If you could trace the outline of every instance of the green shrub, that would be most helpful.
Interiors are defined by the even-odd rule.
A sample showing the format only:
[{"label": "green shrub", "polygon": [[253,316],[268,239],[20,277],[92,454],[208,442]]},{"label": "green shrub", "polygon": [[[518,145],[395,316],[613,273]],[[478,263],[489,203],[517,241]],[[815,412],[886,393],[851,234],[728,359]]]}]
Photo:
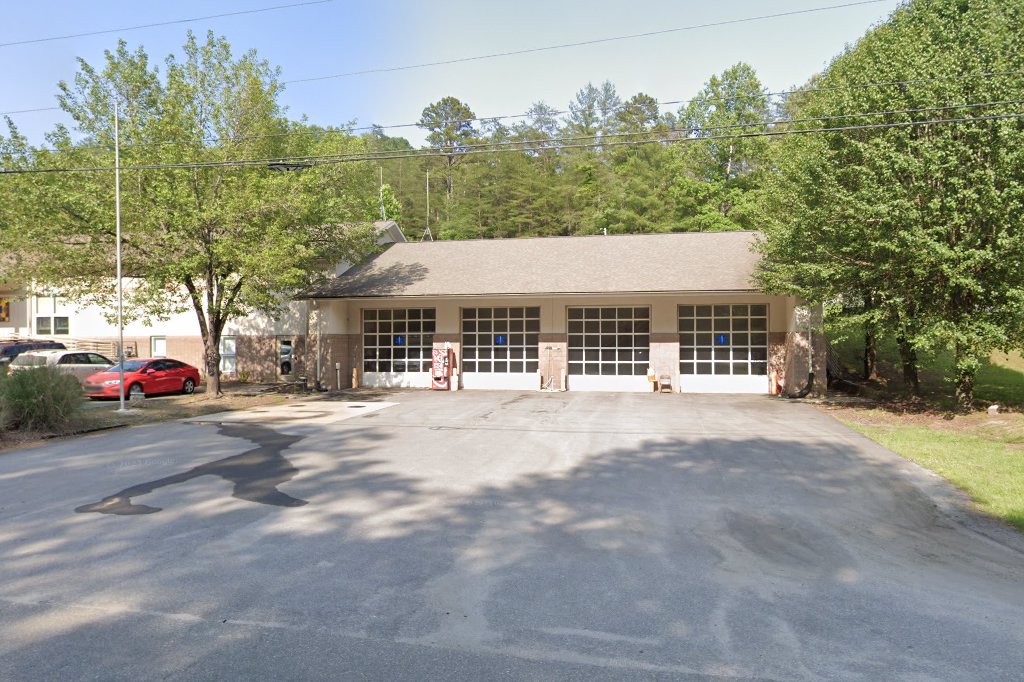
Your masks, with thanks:
[{"label": "green shrub", "polygon": [[5,428],[38,431],[55,431],[65,427],[81,405],[82,390],[76,378],[63,373],[52,367],[40,367],[27,370],[18,371],[0,381],[0,423]]}]

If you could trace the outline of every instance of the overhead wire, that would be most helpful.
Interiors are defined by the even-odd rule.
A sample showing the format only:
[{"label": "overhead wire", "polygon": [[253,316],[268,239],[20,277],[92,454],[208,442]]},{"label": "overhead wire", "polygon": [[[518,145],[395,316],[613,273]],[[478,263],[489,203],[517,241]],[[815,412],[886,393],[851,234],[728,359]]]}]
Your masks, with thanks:
[{"label": "overhead wire", "polygon": [[192,23],[205,20],[245,15],[330,3],[335,0],[307,0],[307,1],[261,8],[250,9],[182,19],[150,23],[118,28],[106,29],[70,34],[29,39],[0,43],[0,48],[64,40],[69,39],[124,32],[179,24]]},{"label": "overhead wire", "polygon": [[[419,122],[387,125],[373,125],[257,135],[246,135],[233,137],[215,136],[177,140],[131,143],[122,145],[122,149],[163,146],[181,146],[214,142],[239,142],[263,139],[274,139],[298,137],[317,137],[340,134],[349,135],[354,132],[419,127]],[[968,79],[989,78],[1024,75],[1024,69],[1013,71],[983,72],[946,77],[939,77],[808,88],[784,91],[759,93],[763,97],[784,96],[817,92],[829,92],[843,90],[912,85],[932,82],[957,81]],[[747,93],[730,97],[710,98],[695,97],[688,99],[657,102],[659,107],[700,102],[711,104],[725,103],[757,97],[758,93]],[[525,113],[454,120],[450,123],[460,124],[530,117],[538,114],[527,112]],[[547,116],[557,117],[572,113],[572,110],[552,110],[541,113]],[[75,147],[79,150],[109,148],[110,144],[94,144]],[[624,102],[608,110],[612,112],[624,111],[630,106],[630,102]],[[54,148],[38,148],[45,151],[61,151]]]},{"label": "overhead wire", "polygon": [[855,2],[754,16],[637,33],[530,48],[498,52],[481,55],[392,67],[381,67],[335,74],[284,81],[283,84],[291,84],[311,82],[377,73],[385,73],[461,63],[511,56],[615,42],[715,27],[822,12],[889,1],[890,0],[860,0]]},{"label": "overhead wire", "polygon": [[[380,67],[342,73],[294,79],[282,81],[282,85],[305,83],[363,75],[401,71],[504,57],[599,44],[744,23],[816,13],[864,5],[876,4],[890,0],[859,0],[854,2],[733,19],[659,30],[516,50],[392,67]],[[100,34],[157,26],[191,22],[214,18],[329,2],[334,0],[313,0],[315,1],[218,15],[136,26],[123,29],[115,29],[5,43],[0,43],[0,47]],[[10,112],[0,112],[0,115],[60,110],[60,107],[40,107]]]},{"label": "overhead wire", "polygon": [[[1024,120],[1024,111],[1015,113],[968,117],[931,119],[927,120],[779,130],[693,137],[650,137],[650,132],[644,133],[648,139],[561,145],[556,149],[598,149],[631,145],[636,146],[650,144],[679,144],[705,142],[717,140],[771,137],[817,133],[888,129],[941,125],[974,123],[1003,120]],[[356,162],[379,161],[407,158],[432,158],[504,153],[521,153],[523,148],[502,148],[474,149],[453,151],[437,150],[412,150],[393,152],[370,152],[357,154],[236,160],[217,162],[191,162],[175,164],[144,164],[120,167],[122,171],[201,169],[210,168],[240,168],[266,165],[276,163],[309,163],[317,166]],[[27,169],[0,169],[0,175],[57,173],[98,172],[112,171],[113,167],[98,167]],[[745,123],[742,127],[757,127]]]}]

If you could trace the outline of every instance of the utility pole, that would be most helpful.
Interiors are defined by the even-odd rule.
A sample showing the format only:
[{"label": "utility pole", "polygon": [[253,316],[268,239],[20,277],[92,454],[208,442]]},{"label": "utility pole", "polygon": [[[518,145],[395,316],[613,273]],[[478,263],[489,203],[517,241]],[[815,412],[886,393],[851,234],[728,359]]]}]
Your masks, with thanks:
[{"label": "utility pole", "polygon": [[429,238],[430,242],[434,240],[429,225],[430,221],[429,198],[430,197],[429,190],[429,171],[427,171],[426,176],[426,227],[423,234],[421,236],[421,242]]},{"label": "utility pole", "polygon": [[120,411],[125,411],[124,364],[125,360],[124,345],[123,304],[122,257],[121,218],[120,183],[119,132],[119,109],[115,93],[114,104],[114,131],[115,153],[115,211],[116,233],[116,261],[117,295],[118,343],[119,391]]},{"label": "utility pole", "polygon": [[381,217],[382,222],[387,220],[384,204],[383,197],[383,169],[381,165],[379,168],[380,175],[379,192],[379,205]]}]

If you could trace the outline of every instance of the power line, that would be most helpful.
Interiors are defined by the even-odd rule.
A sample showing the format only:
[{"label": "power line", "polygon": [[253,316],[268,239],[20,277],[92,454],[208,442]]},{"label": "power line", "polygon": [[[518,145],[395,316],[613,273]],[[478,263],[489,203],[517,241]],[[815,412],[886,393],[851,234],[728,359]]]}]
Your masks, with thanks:
[{"label": "power line", "polygon": [[358,71],[284,81],[283,84],[303,83],[370,74],[392,72],[469,62],[555,50],[643,38],[708,28],[725,26],[777,18],[801,15],[871,4],[877,4],[889,0],[862,0],[855,2],[748,17],[624,35],[501,52],[401,66],[372,68]]},{"label": "power line", "polygon": [[[557,149],[593,149],[623,146],[636,146],[650,144],[676,144],[765,137],[777,137],[818,133],[892,129],[1005,120],[1024,120],[1024,112],[973,117],[947,118],[927,120],[798,129],[772,130],[762,132],[677,138],[665,137],[636,140],[587,143],[561,146]],[[452,156],[451,152],[427,150],[410,150],[406,152],[373,153],[296,157],[286,160],[314,162],[318,165],[329,165],[354,162],[379,161],[407,158],[436,158]],[[241,168],[267,165],[282,159],[250,159],[219,162],[202,162],[124,166],[123,171],[201,169],[208,168]],[[0,170],[0,175],[112,171],[113,167],[90,167],[86,168],[65,168]],[[522,152],[522,148],[505,148],[501,149],[474,149],[454,152],[459,156]]]},{"label": "power line", "polygon": [[212,19],[260,13],[278,10],[296,8],[306,6],[330,3],[335,0],[308,0],[308,1],[289,4],[196,17],[145,24],[111,29],[106,29],[86,32],[0,43],[0,48],[39,43],[129,31],[180,24],[190,23]]},{"label": "power line", "polygon": [[[304,83],[362,75],[400,71],[524,54],[613,42],[687,31],[814,13],[884,2],[889,0],[861,0],[857,2],[734,19],[640,33],[517,50],[409,65],[390,67],[382,67],[350,72],[282,81],[281,85]],[[265,11],[333,1],[334,0],[316,0],[316,1],[227,14],[119,29],[1,44],[0,47],[105,33],[178,23],[183,23],[210,18]],[[16,111],[0,112],[0,115],[60,110],[60,107],[43,107]]]},{"label": "power line", "polygon": [[[1000,101],[910,109],[903,109],[792,119],[772,119],[754,122],[703,127],[655,129],[642,131],[599,133],[583,135],[556,136],[547,138],[498,141],[460,144],[446,151],[442,148],[441,155],[446,156],[460,154],[465,150],[488,149],[508,149],[512,151],[555,151],[572,147],[560,143],[624,137],[648,137],[652,135],[675,136],[677,140],[679,134],[690,135],[694,133],[799,124],[880,116],[931,113],[993,106],[1024,105],[1024,100],[1004,100]],[[326,155],[282,157],[258,160],[254,163],[301,163],[318,159],[360,157],[368,154],[377,155],[402,154],[405,159],[410,152],[426,154],[434,150],[429,149],[397,150]],[[231,161],[217,162],[200,162],[218,166],[232,163]],[[694,137],[694,142],[711,138],[706,137]],[[605,146],[604,142],[592,142],[597,147]]]},{"label": "power line", "polygon": [[[970,123],[1003,120],[1024,120],[1024,112],[1018,113],[965,118],[953,118],[879,124],[869,124],[833,127],[770,131],[758,133],[744,133],[703,137],[699,138],[653,139],[637,141],[624,141],[575,145],[568,145],[560,148],[567,149],[600,148],[647,144],[682,143],[693,143],[720,140],[728,140],[765,137],[780,137],[784,136],[833,132],[845,132],[857,130],[906,128],[963,123]],[[520,152],[520,149],[500,149],[496,150],[470,150],[464,155],[474,155],[498,153]],[[349,160],[324,160],[321,165],[332,165],[336,163],[353,162]],[[443,153],[430,153],[430,157],[444,157],[450,155]],[[379,159],[384,160],[404,157],[392,156]],[[357,161],[370,161],[377,159],[371,159],[357,159]]]},{"label": "power line", "polygon": [[[261,139],[275,139],[297,137],[313,137],[339,134],[348,135],[357,131],[419,127],[419,122],[387,125],[374,125],[336,129],[231,137],[219,137],[215,136],[178,141],[146,142],[123,145],[126,149],[139,147],[178,146],[226,141],[231,143]],[[758,93],[764,98],[814,92],[829,92],[842,90],[909,85],[936,82],[1024,75],[1024,69],[1013,71],[987,72],[906,80],[807,88],[783,91]],[[688,99],[658,102],[659,107],[686,104],[699,101],[714,104],[725,103],[752,97],[750,93],[731,97],[717,98],[696,97]],[[530,117],[537,114],[527,113],[470,118],[453,121],[460,124]],[[109,145],[95,144],[76,147],[77,150],[109,148]],[[553,117],[568,114],[572,110],[551,110],[543,113]],[[624,110],[630,106],[627,101],[609,110],[615,112]],[[51,148],[38,148],[42,151],[61,151]]]}]

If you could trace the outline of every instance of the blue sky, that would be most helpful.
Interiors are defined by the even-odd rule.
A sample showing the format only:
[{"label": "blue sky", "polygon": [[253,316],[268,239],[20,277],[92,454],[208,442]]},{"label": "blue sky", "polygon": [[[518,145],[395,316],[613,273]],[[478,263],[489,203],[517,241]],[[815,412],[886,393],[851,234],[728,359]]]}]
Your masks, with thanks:
[{"label": "blue sky", "polygon": [[[801,83],[900,4],[891,0],[876,4],[597,45],[392,73],[372,74],[290,85],[282,98],[293,117],[305,115],[318,124],[400,124],[416,122],[424,106],[449,94],[464,100],[479,117],[520,113],[540,99],[562,110],[582,85],[610,79],[624,98],[642,90],[663,102],[690,98],[710,76],[741,60],[752,64],[769,90],[782,90]],[[397,1],[360,2],[336,1],[324,4],[120,33],[133,48],[141,43],[156,62],[179,49],[188,28],[200,33],[210,29],[227,37],[237,52],[251,48],[282,69],[284,80],[470,56],[838,4],[844,0],[783,0],[773,3],[745,0],[713,3],[658,0],[639,2],[521,0],[511,3]],[[0,30],[0,43],[287,4],[296,0],[178,0],[173,3],[55,1],[8,3]],[[74,77],[77,57],[99,65],[104,51],[116,45],[117,33],[98,36],[0,48],[0,111],[54,106],[57,81]],[[59,111],[11,116],[34,143],[63,116]],[[393,130],[420,145],[423,134],[414,128]]]}]

